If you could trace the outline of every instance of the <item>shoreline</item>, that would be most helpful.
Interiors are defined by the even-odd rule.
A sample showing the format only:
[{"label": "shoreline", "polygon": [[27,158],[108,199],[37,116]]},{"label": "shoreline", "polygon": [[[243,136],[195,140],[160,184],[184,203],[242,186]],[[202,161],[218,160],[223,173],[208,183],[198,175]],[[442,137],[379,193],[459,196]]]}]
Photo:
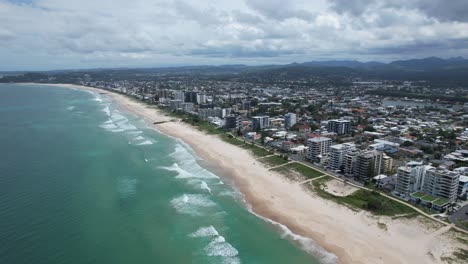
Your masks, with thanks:
[{"label": "shoreline", "polygon": [[[209,165],[222,172],[222,176],[228,178],[243,195],[250,206],[252,213],[265,220],[276,222],[275,226],[285,226],[295,234],[303,237],[295,239],[291,234],[292,240],[297,240],[310,238],[327,251],[336,255],[340,263],[442,263],[441,257],[453,251],[453,243],[441,236],[445,233],[439,234],[440,227],[431,230],[417,219],[407,220],[393,220],[389,217],[375,216],[363,211],[357,212],[328,200],[314,196],[296,183],[288,181],[285,177],[268,169],[265,165],[255,160],[253,156],[246,150],[223,141],[215,135],[208,135],[187,124],[179,122],[152,123],[172,119],[157,109],[149,107],[142,102],[134,101],[124,95],[101,89],[83,86],[67,84],[32,84],[82,89],[100,93],[105,92],[120,106],[146,120],[149,127],[155,128],[164,134],[181,140],[187,144]],[[316,256],[317,252],[306,251],[323,261],[323,256]],[[387,226],[386,231],[379,227],[380,222]]]}]

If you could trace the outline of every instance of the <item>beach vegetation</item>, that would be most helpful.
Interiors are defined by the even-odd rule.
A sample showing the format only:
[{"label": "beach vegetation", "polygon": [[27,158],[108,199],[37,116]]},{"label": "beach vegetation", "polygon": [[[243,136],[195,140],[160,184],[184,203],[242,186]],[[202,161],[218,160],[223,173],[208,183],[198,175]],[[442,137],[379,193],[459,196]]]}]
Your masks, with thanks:
[{"label": "beach vegetation", "polygon": [[273,154],[272,153],[265,149],[261,147],[255,145],[246,141],[241,140],[233,136],[232,134],[228,133],[221,133],[220,136],[221,139],[226,142],[243,148],[249,150],[254,156],[261,157],[269,155]]},{"label": "beach vegetation", "polygon": [[303,177],[307,179],[312,179],[323,175],[323,173],[310,167],[304,165],[300,163],[295,162],[276,168],[272,170],[285,174],[296,173]]},{"label": "beach vegetation", "polygon": [[[394,216],[398,215],[407,214],[408,216],[413,216],[414,210],[412,208],[381,195],[377,192],[360,189],[349,195],[345,196],[336,196],[328,192],[323,188],[327,188],[324,183],[333,177],[327,176],[311,182],[311,189],[321,197],[325,198],[350,207],[353,209],[360,209],[368,211],[376,215]],[[415,217],[418,214],[414,214]]]},{"label": "beach vegetation", "polygon": [[256,146],[253,142],[251,143],[247,143],[247,142],[244,144],[240,146],[251,151],[254,156],[261,157],[273,154],[266,149],[258,146]]},{"label": "beach vegetation", "polygon": [[260,161],[270,166],[277,166],[282,165],[288,162],[287,160],[286,160],[282,157],[278,155],[272,155],[274,156],[267,157],[260,159]]}]

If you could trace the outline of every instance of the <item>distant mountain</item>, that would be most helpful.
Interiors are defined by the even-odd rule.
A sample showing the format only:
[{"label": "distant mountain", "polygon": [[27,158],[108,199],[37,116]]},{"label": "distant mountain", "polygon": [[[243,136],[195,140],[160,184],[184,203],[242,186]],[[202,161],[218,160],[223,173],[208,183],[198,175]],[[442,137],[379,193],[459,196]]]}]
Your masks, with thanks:
[{"label": "distant mountain", "polygon": [[313,61],[302,63],[302,65],[311,66],[332,67],[339,67],[360,68],[364,68],[380,66],[385,65],[385,63],[378,62],[374,61],[368,62],[362,62],[350,60],[346,60],[344,61]]},{"label": "distant mountain", "polygon": [[380,69],[394,70],[398,69],[402,70],[421,71],[439,69],[452,69],[457,68],[468,67],[468,60],[462,57],[456,57],[445,59],[440,58],[436,57],[427,57],[429,58],[417,59],[403,60],[399,60],[388,63],[384,63],[375,61],[365,62],[361,62],[352,60],[336,61],[315,61],[305,62],[298,65],[308,66],[327,67],[346,67],[350,68],[373,69],[377,68]]},{"label": "distant mountain", "polygon": [[430,57],[422,59],[404,60],[395,61],[390,63],[389,65],[394,67],[399,68],[406,70],[412,70],[421,71],[437,69],[451,69],[464,67],[468,67],[468,60],[461,57],[452,58],[448,59],[443,59],[435,57]]},{"label": "distant mountain", "polygon": [[238,64],[213,66],[209,65],[151,68],[126,68],[69,70],[27,73],[15,72],[6,73],[0,78],[0,82],[40,81],[47,81],[49,76],[53,76],[56,82],[77,82],[85,72],[94,80],[124,79],[133,80],[149,80],[161,75],[175,75],[179,76],[188,75],[194,78],[215,78],[219,80],[235,80],[257,82],[274,82],[280,80],[291,81],[301,79],[327,81],[335,83],[344,83],[356,78],[371,80],[426,80],[443,86],[458,85],[468,88],[468,60],[462,57],[456,57],[445,59],[434,57],[420,59],[400,60],[387,63],[373,61],[367,62],[362,62],[350,60],[311,61],[302,63],[294,63],[283,65],[268,65],[250,66]]}]

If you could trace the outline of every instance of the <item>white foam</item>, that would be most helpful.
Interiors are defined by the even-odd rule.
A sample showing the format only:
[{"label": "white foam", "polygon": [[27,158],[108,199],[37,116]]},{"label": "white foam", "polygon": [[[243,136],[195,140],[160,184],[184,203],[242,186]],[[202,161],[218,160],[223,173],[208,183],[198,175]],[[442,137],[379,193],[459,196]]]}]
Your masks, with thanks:
[{"label": "white foam", "polygon": [[124,132],[125,130],[118,128],[116,129],[112,129],[108,131],[115,133],[121,132]]},{"label": "white foam", "polygon": [[99,102],[103,102],[102,98],[100,97],[96,97],[92,100]]},{"label": "white foam", "polygon": [[116,113],[111,113],[111,118],[113,122],[118,122],[127,121],[128,119],[119,113],[115,112]]},{"label": "white foam", "polygon": [[206,237],[215,236],[219,236],[219,234],[217,230],[212,226],[211,225],[206,227],[201,227],[196,231],[190,234],[189,236],[192,237]]},{"label": "white foam", "polygon": [[130,124],[126,119],[125,121],[121,121],[116,123],[119,127],[120,128],[126,130],[135,130],[137,129],[134,125]]},{"label": "white foam", "polygon": [[195,215],[201,215],[200,209],[212,207],[217,205],[207,197],[203,195],[199,194],[185,194],[171,200],[171,205],[175,208],[177,212],[184,214]]},{"label": "white foam", "polygon": [[206,179],[211,178],[219,178],[219,177],[207,170],[201,167],[197,162],[194,155],[190,152],[181,144],[176,144],[174,152],[170,156],[176,159],[179,168],[186,171],[191,172],[187,174],[183,174],[184,176],[189,175],[194,178],[202,178]]},{"label": "white foam", "polygon": [[202,190],[206,190],[207,191],[211,194],[212,194],[212,192],[210,188],[209,187],[206,182],[202,181],[200,185],[200,187]]},{"label": "white foam", "polygon": [[110,111],[109,106],[104,107],[106,108],[101,109],[101,111],[105,112],[107,116],[111,116],[111,115]]},{"label": "white foam", "polygon": [[116,124],[105,122],[101,125],[99,126],[102,128],[110,130],[119,128],[115,125]]},{"label": "white foam", "polygon": [[142,145],[151,145],[154,143],[150,140],[146,140],[142,142],[137,144],[137,145],[141,146]]},{"label": "white foam", "polygon": [[133,138],[133,140],[144,140],[145,138],[141,136],[136,136],[138,137]]},{"label": "white foam", "polygon": [[75,106],[71,106],[67,107],[67,110],[71,111],[75,109]]},{"label": "white foam", "polygon": [[181,168],[177,162],[169,167],[160,167],[160,168],[171,171],[177,172],[178,174],[175,178],[182,179],[196,178],[203,179],[209,179],[220,178],[215,175],[211,173],[198,173],[196,172],[201,172],[195,168],[194,167],[192,171],[195,173],[188,172],[188,171]]},{"label": "white foam", "polygon": [[312,239],[293,233],[289,228],[282,224],[269,219],[259,215],[254,212],[249,208],[249,211],[253,214],[267,222],[277,227],[281,230],[281,237],[294,241],[300,245],[303,250],[312,255],[319,258],[321,264],[334,264],[338,263],[338,259],[336,255],[325,250]]},{"label": "white foam", "polygon": [[222,196],[236,198],[240,197],[239,196],[238,192],[233,191],[229,190],[224,190],[218,193],[219,196]]},{"label": "white foam", "polygon": [[137,131],[128,131],[127,134],[132,135],[142,134],[144,132],[140,130],[135,130]]},{"label": "white foam", "polygon": [[213,256],[230,257],[234,257],[238,255],[239,253],[236,248],[235,248],[230,244],[225,241],[224,237],[220,236],[218,236],[212,240],[204,249],[207,256]]},{"label": "white foam", "polygon": [[241,262],[239,258],[237,257],[231,257],[227,258],[224,258],[222,263],[225,264],[240,264]]}]

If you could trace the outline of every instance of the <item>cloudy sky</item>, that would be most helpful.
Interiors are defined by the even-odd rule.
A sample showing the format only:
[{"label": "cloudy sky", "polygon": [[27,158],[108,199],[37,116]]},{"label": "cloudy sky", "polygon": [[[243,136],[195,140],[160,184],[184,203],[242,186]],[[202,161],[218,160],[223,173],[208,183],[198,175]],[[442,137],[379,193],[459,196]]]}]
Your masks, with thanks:
[{"label": "cloudy sky", "polygon": [[0,0],[0,70],[36,70],[111,67],[141,67],[216,64],[257,64],[298,62],[314,60],[348,59],[389,61],[406,58],[468,56],[468,0],[238,0]]}]

